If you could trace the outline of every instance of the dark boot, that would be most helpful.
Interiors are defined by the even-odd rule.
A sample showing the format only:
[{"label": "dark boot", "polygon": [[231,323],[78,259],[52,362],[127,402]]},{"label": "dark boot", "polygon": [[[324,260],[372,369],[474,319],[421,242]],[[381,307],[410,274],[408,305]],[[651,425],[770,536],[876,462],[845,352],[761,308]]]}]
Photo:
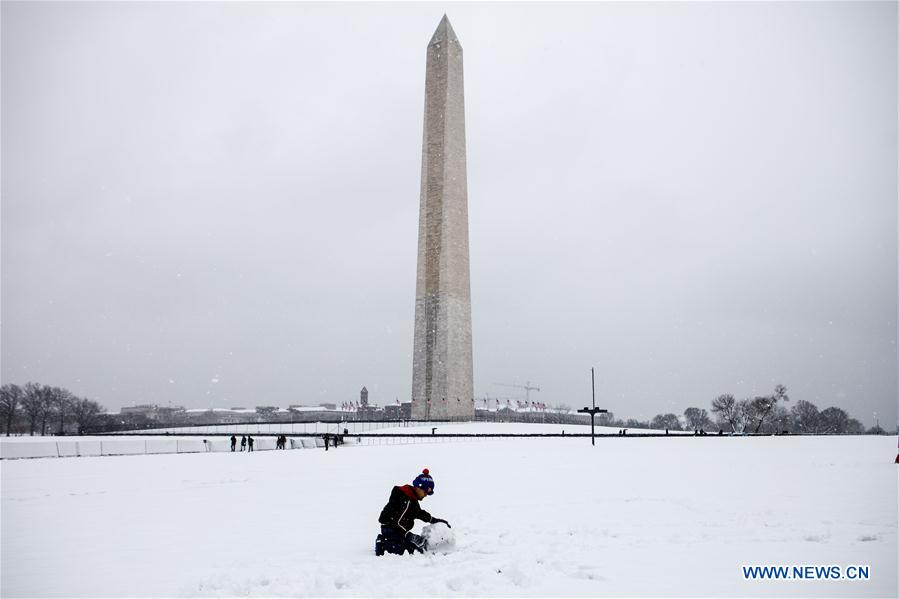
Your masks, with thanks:
[{"label": "dark boot", "polygon": [[423,553],[427,548],[427,542],[422,536],[409,532],[405,536],[405,540],[407,549],[410,554],[416,552]]}]

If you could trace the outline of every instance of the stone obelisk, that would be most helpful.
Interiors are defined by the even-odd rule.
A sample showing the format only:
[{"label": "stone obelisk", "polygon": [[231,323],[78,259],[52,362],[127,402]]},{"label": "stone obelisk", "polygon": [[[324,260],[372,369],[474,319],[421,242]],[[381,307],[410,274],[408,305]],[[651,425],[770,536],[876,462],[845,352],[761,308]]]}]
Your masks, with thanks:
[{"label": "stone obelisk", "polygon": [[466,160],[462,48],[445,14],[427,46],[424,119],[413,364],[412,417],[416,419],[470,419],[474,417]]}]

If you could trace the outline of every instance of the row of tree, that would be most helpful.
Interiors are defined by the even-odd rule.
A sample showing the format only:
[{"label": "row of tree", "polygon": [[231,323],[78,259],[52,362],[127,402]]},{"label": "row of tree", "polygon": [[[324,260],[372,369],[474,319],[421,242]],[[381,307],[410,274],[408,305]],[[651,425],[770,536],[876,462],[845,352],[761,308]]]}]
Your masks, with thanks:
[{"label": "row of tree", "polygon": [[79,434],[97,423],[104,411],[103,407],[95,401],[78,397],[67,389],[30,382],[22,386],[11,384],[5,384],[0,387],[0,422],[7,437],[13,432],[27,432],[32,435],[39,434],[75,432]]},{"label": "row of tree", "polygon": [[784,404],[790,401],[785,385],[777,385],[770,395],[737,400],[730,394],[720,395],[711,402],[711,414],[704,408],[688,407],[681,418],[674,413],[658,414],[649,421],[615,419],[613,413],[605,414],[599,419],[602,425],[625,428],[647,428],[661,430],[718,432],[775,434],[784,432],[811,434],[884,434],[884,430],[877,425],[866,431],[864,426],[841,408],[831,406],[821,411],[814,403],[800,399],[788,410]]},{"label": "row of tree", "polygon": [[712,411],[720,425],[736,432],[778,432],[786,430],[797,433],[816,434],[836,434],[840,433],[857,434],[869,433],[881,435],[884,431],[877,424],[867,431],[860,421],[852,417],[843,409],[836,407],[828,407],[820,411],[816,405],[806,400],[799,400],[788,410],[784,404],[789,401],[785,386],[777,385],[772,395],[755,397],[750,399],[737,400],[730,394],[723,394],[712,401]]}]

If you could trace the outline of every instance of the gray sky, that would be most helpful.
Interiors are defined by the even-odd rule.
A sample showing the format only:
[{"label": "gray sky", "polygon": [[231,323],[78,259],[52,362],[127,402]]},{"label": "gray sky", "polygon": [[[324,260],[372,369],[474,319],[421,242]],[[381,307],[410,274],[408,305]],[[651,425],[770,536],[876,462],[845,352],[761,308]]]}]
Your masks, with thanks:
[{"label": "gray sky", "polygon": [[897,422],[897,13],[896,3],[373,4],[131,3],[63,4],[2,4],[2,382],[41,381],[99,400],[109,409],[142,402],[208,407],[353,401],[364,384],[376,404],[409,398],[426,43],[446,11],[465,49],[465,62],[475,394],[515,398],[519,390],[493,384],[530,382],[542,388],[531,399],[579,406],[590,402],[589,367],[597,367],[597,403],[624,418],[708,406],[721,392],[747,398],[787,384],[792,399],[843,407],[866,424]]}]

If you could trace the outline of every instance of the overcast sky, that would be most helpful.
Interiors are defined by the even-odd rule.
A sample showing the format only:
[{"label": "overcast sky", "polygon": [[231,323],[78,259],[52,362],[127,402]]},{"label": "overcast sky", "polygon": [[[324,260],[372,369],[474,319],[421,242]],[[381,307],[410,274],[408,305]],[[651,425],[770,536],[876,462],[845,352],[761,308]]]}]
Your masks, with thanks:
[{"label": "overcast sky", "polygon": [[867,425],[897,421],[897,3],[723,3],[539,4],[2,3],[2,382],[36,382],[66,387],[113,410],[139,402],[204,407],[306,404],[355,400],[363,384],[378,405],[410,398],[426,43],[446,11],[464,48],[475,396],[523,398],[523,391],[495,383],[539,385],[530,399],[576,407],[590,403],[590,366],[597,367],[597,404],[624,418],[703,407],[722,392],[750,398],[785,383],[792,399],[842,407]]}]

